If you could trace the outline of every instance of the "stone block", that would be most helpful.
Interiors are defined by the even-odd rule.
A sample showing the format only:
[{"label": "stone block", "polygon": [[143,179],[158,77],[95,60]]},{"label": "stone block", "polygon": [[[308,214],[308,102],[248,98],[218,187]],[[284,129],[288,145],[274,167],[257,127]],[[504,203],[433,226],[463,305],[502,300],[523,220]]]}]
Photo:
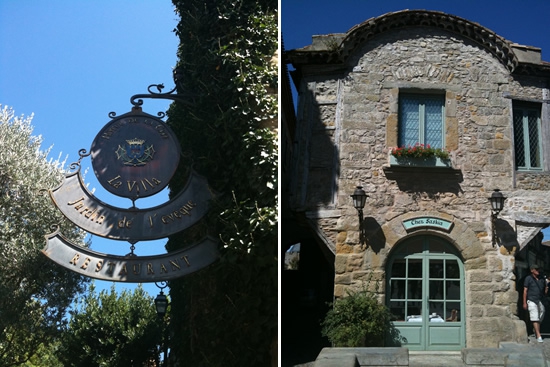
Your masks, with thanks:
[{"label": "stone block", "polygon": [[500,343],[499,347],[503,350],[507,352],[506,362],[505,367],[523,367],[527,366],[540,367],[547,367],[544,354],[542,349],[534,348],[528,344],[508,343]]},{"label": "stone block", "polygon": [[492,276],[490,272],[485,270],[479,270],[477,271],[470,271],[468,275],[469,275],[468,283],[472,283],[476,282],[483,283],[492,282]]},{"label": "stone block", "polygon": [[501,307],[489,306],[491,307],[487,307],[485,311],[487,317],[495,317],[505,316],[506,312],[506,310]]},{"label": "stone block", "polygon": [[510,291],[500,293],[495,295],[495,305],[504,305],[506,306],[517,302],[518,300],[518,292],[514,290],[510,290]]},{"label": "stone block", "polygon": [[471,304],[478,305],[489,305],[493,303],[493,292],[485,292],[481,291],[483,292],[472,292],[471,295]]},{"label": "stone block", "polygon": [[346,244],[337,243],[336,246],[336,253],[339,254],[349,254],[353,252],[353,246]]},{"label": "stone block", "polygon": [[335,272],[336,274],[340,274],[345,273],[346,269],[346,265],[348,257],[349,256],[345,255],[336,254],[335,259]]},{"label": "stone block", "polygon": [[348,285],[352,283],[351,273],[347,273],[345,274],[339,274],[335,275],[334,283],[337,284],[343,284]]},{"label": "stone block", "polygon": [[486,267],[486,258],[484,257],[479,257],[481,258],[476,258],[470,259],[465,262],[465,269],[466,271],[477,270],[485,269]]},{"label": "stone block", "polygon": [[335,284],[334,287],[334,297],[337,298],[341,298],[345,296],[346,292],[346,286],[341,284]]},{"label": "stone block", "polygon": [[354,351],[350,348],[324,348],[318,356],[314,364],[314,367],[359,367]]},{"label": "stone block", "polygon": [[315,361],[314,367],[346,367],[381,366],[409,366],[409,354],[407,348],[324,348]]},{"label": "stone block", "polygon": [[480,306],[471,306],[467,309],[469,313],[468,315],[469,319],[471,317],[473,318],[478,317],[482,317],[484,314],[484,307]]},{"label": "stone block", "polygon": [[409,354],[407,348],[356,348],[356,356],[359,366],[408,366],[409,362]]},{"label": "stone block", "polygon": [[359,254],[351,254],[353,255],[349,255],[347,264],[346,269],[346,271],[352,272],[358,270],[360,270],[363,264],[363,255]]},{"label": "stone block", "polygon": [[505,366],[508,354],[505,350],[497,348],[464,348],[462,351],[462,359],[466,365],[495,366]]}]

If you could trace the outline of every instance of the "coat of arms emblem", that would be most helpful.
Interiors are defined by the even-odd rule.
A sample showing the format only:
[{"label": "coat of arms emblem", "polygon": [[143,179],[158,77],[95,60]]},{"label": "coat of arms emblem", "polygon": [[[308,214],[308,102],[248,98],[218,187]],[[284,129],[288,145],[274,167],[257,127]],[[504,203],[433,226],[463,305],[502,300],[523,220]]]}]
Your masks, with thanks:
[{"label": "coat of arms emblem", "polygon": [[153,145],[145,146],[145,140],[136,138],[133,139],[127,140],[126,139],[126,143],[122,145],[119,145],[116,151],[117,159],[122,161],[124,165],[133,166],[143,166],[152,159],[155,152]]}]

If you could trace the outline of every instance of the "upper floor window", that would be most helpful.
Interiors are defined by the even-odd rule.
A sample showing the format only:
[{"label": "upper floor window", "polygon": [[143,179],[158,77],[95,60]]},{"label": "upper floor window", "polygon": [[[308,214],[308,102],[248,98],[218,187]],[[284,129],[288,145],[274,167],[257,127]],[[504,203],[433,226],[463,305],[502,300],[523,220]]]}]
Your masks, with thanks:
[{"label": "upper floor window", "polygon": [[515,160],[516,168],[520,170],[542,170],[542,150],[541,127],[541,120],[540,107],[533,105],[518,105],[513,106],[514,145],[515,147]]},{"label": "upper floor window", "polygon": [[400,94],[399,105],[399,129],[398,142],[399,146],[413,146],[419,144],[428,145],[435,148],[445,148],[444,133],[444,127],[445,115],[444,111],[445,103],[445,95],[423,94],[407,94]]}]

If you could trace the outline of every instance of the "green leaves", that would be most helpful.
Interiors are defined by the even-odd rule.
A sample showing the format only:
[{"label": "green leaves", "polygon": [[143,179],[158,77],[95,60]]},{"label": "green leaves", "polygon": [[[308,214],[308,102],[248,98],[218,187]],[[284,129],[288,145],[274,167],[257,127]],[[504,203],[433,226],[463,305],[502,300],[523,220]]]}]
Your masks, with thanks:
[{"label": "green leaves", "polygon": [[335,347],[367,347],[384,346],[384,342],[388,334],[392,327],[390,323],[391,315],[388,309],[377,300],[375,294],[367,291],[360,291],[355,293],[349,294],[343,298],[337,299],[322,322],[322,334],[327,337]]},{"label": "green leaves", "polygon": [[37,346],[41,345],[41,350],[49,350],[51,344],[59,334],[59,327],[63,325],[65,313],[75,294],[82,290],[84,280],[79,276],[61,268],[42,255],[39,250],[45,245],[44,235],[51,232],[51,225],[58,224],[63,232],[72,242],[84,245],[84,233],[64,218],[43,190],[59,186],[63,177],[64,161],[48,159],[49,149],[42,150],[41,146],[42,140],[40,136],[33,136],[32,117],[16,116],[13,110],[5,106],[0,106],[0,273],[0,295],[0,365],[6,366],[19,364],[32,358],[37,352]]},{"label": "green leaves", "polygon": [[[182,364],[201,366],[269,366],[271,343],[277,340],[277,251],[278,159],[276,122],[277,112],[277,60],[273,60],[278,47],[277,2],[262,0],[241,0],[206,2],[198,0],[175,1],[176,9],[181,18],[176,31],[180,39],[178,68],[182,71],[182,86],[197,95],[194,106],[171,105],[168,123],[177,135],[190,165],[206,177],[213,189],[220,194],[211,204],[208,216],[198,225],[171,238],[167,245],[170,251],[182,247],[207,233],[220,239],[222,256],[219,262],[199,273],[190,275],[170,284],[174,310],[172,323],[175,340],[172,349]],[[181,169],[169,187],[176,194],[185,183],[186,169]]]},{"label": "green leaves", "polygon": [[157,360],[159,352],[159,345],[162,341],[162,324],[158,318],[152,297],[148,296],[140,285],[132,292],[124,289],[119,295],[113,286],[110,292],[102,291],[98,296],[93,285],[85,297],[79,301],[72,312],[68,327],[64,333],[57,357],[67,366],[140,366],[151,360]]}]

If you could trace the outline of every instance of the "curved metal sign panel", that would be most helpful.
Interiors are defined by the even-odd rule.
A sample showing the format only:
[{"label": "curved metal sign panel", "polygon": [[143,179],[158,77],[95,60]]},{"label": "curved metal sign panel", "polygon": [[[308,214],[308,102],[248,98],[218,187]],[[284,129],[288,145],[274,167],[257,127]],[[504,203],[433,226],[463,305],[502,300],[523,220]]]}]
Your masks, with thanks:
[{"label": "curved metal sign panel", "polygon": [[161,120],[138,109],[134,109],[133,111],[113,119],[100,130],[93,142],[91,150],[92,165],[97,179],[106,190],[115,195],[135,200],[141,197],[147,197],[158,193],[166,186],[178,167],[181,149],[178,141],[170,128]]},{"label": "curved metal sign panel", "polygon": [[414,230],[421,228],[431,228],[446,231],[450,231],[451,227],[452,229],[453,222],[441,218],[433,217],[418,217],[403,221],[402,223],[406,231]]},{"label": "curved metal sign panel", "polygon": [[64,182],[58,188],[49,191],[51,198],[62,213],[72,222],[86,231],[101,237],[132,242],[144,240],[151,240],[163,238],[187,228],[196,223],[207,211],[209,201],[215,196],[210,190],[205,178],[192,171],[186,186],[177,196],[168,202],[155,207],[144,209],[131,208],[127,209],[118,208],[107,204],[96,198],[88,191],[82,180],[79,170],[74,173],[67,175]]},{"label": "curved metal sign panel", "polygon": [[136,283],[165,281],[177,278],[199,270],[213,263],[219,256],[216,241],[209,237],[185,249],[161,255],[149,256],[124,256],[108,255],[77,246],[64,237],[61,232],[57,231],[46,236],[46,247],[42,250],[43,254],[58,264],[70,270],[95,279],[120,282],[132,282]]}]

